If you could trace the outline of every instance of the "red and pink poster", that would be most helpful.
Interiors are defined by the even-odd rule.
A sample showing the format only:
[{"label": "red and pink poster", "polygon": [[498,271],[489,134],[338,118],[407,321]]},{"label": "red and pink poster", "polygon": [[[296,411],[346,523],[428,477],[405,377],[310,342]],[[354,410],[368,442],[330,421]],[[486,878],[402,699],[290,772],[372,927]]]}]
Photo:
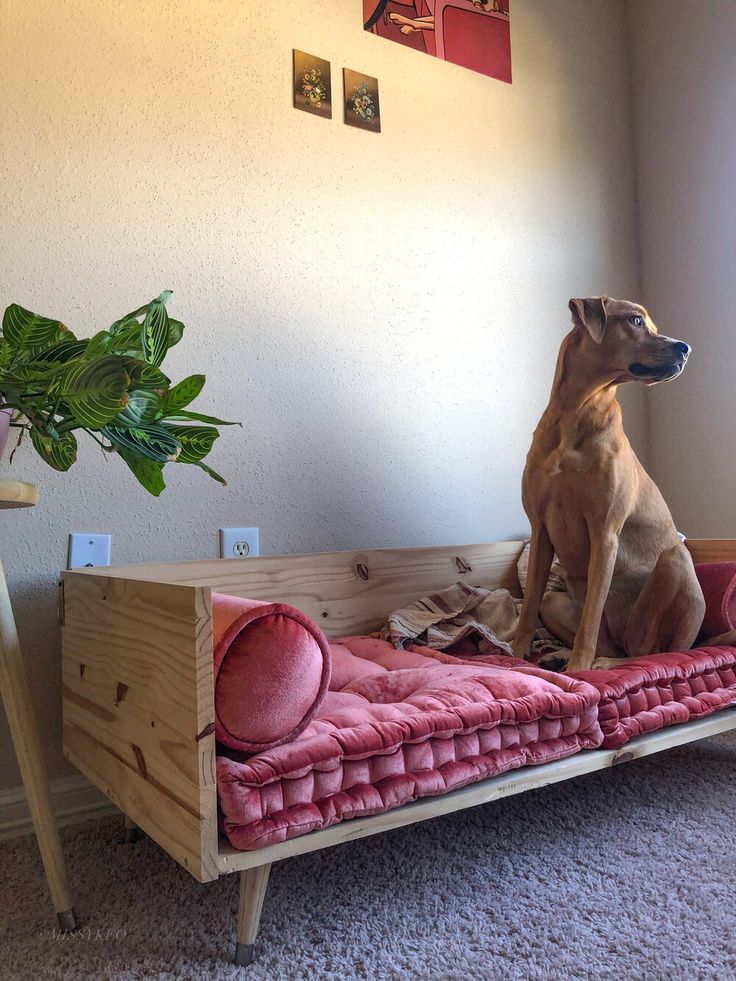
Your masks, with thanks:
[{"label": "red and pink poster", "polygon": [[458,65],[509,83],[512,82],[510,33],[509,0],[363,0],[364,25],[365,30]]}]

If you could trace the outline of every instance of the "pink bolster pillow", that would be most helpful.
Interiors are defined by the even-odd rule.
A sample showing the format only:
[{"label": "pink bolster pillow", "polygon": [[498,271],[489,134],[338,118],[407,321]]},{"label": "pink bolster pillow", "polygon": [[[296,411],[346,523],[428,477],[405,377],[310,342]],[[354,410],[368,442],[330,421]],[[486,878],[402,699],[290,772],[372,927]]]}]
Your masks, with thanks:
[{"label": "pink bolster pillow", "polygon": [[329,645],[321,630],[303,613],[288,605],[250,600],[212,592],[215,693],[215,734],[219,741],[230,748],[247,752],[256,752],[286,743],[303,731],[315,715],[328,688],[331,671],[331,657]]},{"label": "pink bolster pillow", "polygon": [[695,565],[695,571],[703,591],[706,603],[706,610],[701,632],[702,638],[714,637],[729,630],[736,628],[736,562],[721,562]]}]

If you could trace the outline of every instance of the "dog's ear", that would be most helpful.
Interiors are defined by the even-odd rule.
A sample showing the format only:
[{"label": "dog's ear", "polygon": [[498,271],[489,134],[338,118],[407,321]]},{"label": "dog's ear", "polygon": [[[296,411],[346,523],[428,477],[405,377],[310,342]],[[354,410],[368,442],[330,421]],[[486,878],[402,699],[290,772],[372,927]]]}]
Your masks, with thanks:
[{"label": "dog's ear", "polygon": [[572,314],[573,323],[576,328],[586,330],[596,343],[601,343],[606,329],[607,317],[605,302],[608,297],[596,297],[583,299],[570,299],[569,308]]}]

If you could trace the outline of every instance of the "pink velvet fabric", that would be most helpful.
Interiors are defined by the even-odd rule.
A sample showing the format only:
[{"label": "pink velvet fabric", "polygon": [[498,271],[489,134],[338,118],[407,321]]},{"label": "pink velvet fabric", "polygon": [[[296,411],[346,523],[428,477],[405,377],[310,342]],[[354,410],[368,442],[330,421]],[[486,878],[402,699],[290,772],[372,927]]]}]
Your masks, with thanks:
[{"label": "pink velvet fabric", "polygon": [[[375,637],[350,637],[331,644],[332,678],[327,696],[309,725],[292,742],[250,756],[232,751],[218,755],[217,766],[222,825],[234,848],[256,849],[353,817],[378,813],[531,763],[549,762],[589,747],[619,748],[635,736],[715,712],[736,702],[736,647],[708,647],[623,661],[617,669],[556,675],[508,657],[475,657],[472,643],[448,654],[416,647],[401,652]],[[708,604],[702,635],[711,636],[733,628],[736,618],[736,562],[695,567]]]},{"label": "pink velvet fabric", "polygon": [[704,642],[736,627],[736,562],[697,564],[695,570],[706,600],[706,611],[700,635]]},{"label": "pink velvet fabric", "polygon": [[630,660],[622,660],[621,666],[611,670],[595,670],[568,675],[590,683],[600,692],[599,720],[604,736],[602,747],[618,748],[636,736],[707,715],[736,703],[736,647],[706,647],[678,653],[663,653]]},{"label": "pink velvet fabric", "polygon": [[278,745],[294,738],[305,729],[317,712],[327,690],[330,677],[331,655],[327,641],[313,622],[298,610],[283,604],[271,604],[212,593],[215,690],[215,728],[217,740],[233,749],[252,752]]},{"label": "pink velvet fabric", "polygon": [[255,849],[351,818],[385,811],[421,797],[435,795],[524,765],[548,762],[600,744],[602,735],[597,719],[598,692],[587,683],[505,657],[506,666],[461,662],[449,655],[421,648],[399,651],[375,637],[349,637],[332,644],[333,672],[329,691],[312,723],[290,743],[250,756],[222,751],[216,761],[223,828],[234,848]]},{"label": "pink velvet fabric", "polygon": [[[604,736],[603,748],[618,748],[636,736],[713,713],[736,702],[736,647],[715,647],[701,646],[689,651],[665,653],[623,661],[613,670],[581,672],[571,675],[592,684],[600,693],[599,719]],[[705,640],[734,628],[736,621],[736,562],[696,565],[696,572],[706,600],[706,612],[700,636]]]}]

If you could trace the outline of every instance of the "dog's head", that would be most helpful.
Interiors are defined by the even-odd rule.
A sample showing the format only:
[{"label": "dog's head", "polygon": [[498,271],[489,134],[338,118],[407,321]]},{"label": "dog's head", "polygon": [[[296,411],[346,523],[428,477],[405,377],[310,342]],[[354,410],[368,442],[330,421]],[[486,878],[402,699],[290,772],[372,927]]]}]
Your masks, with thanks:
[{"label": "dog's head", "polygon": [[616,382],[637,380],[649,385],[671,380],[681,373],[691,352],[690,344],[660,334],[645,308],[636,303],[604,297],[571,299],[569,304],[574,326],[600,362],[613,372]]}]

